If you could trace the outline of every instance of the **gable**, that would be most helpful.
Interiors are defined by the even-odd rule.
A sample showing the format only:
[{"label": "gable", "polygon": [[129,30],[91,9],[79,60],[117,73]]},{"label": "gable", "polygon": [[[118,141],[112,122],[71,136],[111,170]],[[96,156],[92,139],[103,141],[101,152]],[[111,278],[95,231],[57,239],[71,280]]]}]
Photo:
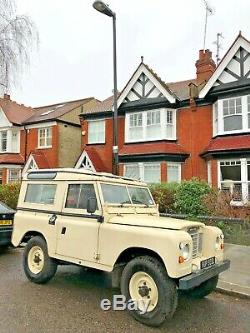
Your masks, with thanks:
[{"label": "gable", "polygon": [[164,97],[163,93],[158,89],[155,85],[145,74],[146,73],[142,73],[134,85],[129,92],[125,99],[125,102],[129,102],[137,100],[143,98],[151,98]]},{"label": "gable", "polygon": [[83,151],[83,152],[76,164],[75,167],[77,169],[83,168],[94,172],[96,171],[86,151]]},{"label": "gable", "polygon": [[246,50],[244,48],[240,47],[229,63],[218,78],[214,84],[213,87],[225,84],[232,82],[238,81],[242,79],[246,79],[250,77],[250,53]]},{"label": "gable", "polygon": [[2,128],[11,127],[12,125],[7,118],[5,114],[1,108],[0,106],[0,127]]},{"label": "gable", "polygon": [[204,98],[208,92],[212,89],[215,91],[229,87],[250,84],[250,43],[246,39],[239,35],[213,74],[204,87],[200,92],[199,97]]},{"label": "gable", "polygon": [[140,65],[123,90],[118,99],[118,107],[123,103],[134,102],[142,99],[151,98],[157,98],[164,97],[171,103],[175,103],[175,97],[161,80],[155,75],[153,73],[145,64],[141,63]]}]

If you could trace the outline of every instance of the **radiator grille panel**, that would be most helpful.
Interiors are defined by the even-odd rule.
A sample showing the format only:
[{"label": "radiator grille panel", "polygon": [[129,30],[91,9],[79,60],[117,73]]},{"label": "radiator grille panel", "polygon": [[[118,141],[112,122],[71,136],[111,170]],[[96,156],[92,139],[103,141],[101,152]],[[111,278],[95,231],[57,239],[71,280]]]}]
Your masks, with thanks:
[{"label": "radiator grille panel", "polygon": [[199,256],[202,252],[202,233],[199,232],[199,228],[190,228],[188,231],[192,239],[193,243],[193,247],[192,258],[195,258]]}]

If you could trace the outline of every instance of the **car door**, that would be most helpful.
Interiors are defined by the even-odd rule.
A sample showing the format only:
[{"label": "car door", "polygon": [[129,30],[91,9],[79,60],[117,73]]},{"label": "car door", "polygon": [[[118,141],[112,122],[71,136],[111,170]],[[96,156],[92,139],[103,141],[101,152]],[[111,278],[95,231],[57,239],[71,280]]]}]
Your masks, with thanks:
[{"label": "car door", "polygon": [[[65,195],[62,211],[56,223],[57,235],[56,254],[62,256],[70,258],[78,259],[80,264],[82,260],[92,262],[96,260],[98,243],[98,234],[100,226],[99,218],[97,217],[101,216],[100,203],[97,193],[97,185],[93,182],[73,182],[67,184],[67,189]],[[97,211],[93,214],[89,214],[87,211],[87,202],[89,197],[96,197],[98,206]]]}]

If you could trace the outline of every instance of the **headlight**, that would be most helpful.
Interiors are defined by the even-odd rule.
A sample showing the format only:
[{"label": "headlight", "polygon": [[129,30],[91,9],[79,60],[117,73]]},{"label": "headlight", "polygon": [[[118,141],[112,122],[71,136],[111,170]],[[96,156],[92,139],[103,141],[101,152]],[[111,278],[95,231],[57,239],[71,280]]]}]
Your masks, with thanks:
[{"label": "headlight", "polygon": [[190,253],[190,245],[187,243],[180,243],[179,246],[181,253],[182,256],[185,261],[189,259]]},{"label": "headlight", "polygon": [[218,250],[220,249],[221,240],[220,236],[217,236],[216,238],[215,245],[215,249]]}]

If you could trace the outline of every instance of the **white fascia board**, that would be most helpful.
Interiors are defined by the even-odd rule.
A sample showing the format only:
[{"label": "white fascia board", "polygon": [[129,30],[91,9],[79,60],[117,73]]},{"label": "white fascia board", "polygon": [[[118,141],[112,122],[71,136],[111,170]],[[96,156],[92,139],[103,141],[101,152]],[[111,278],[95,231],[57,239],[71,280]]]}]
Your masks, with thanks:
[{"label": "white fascia board", "polygon": [[224,70],[232,59],[239,49],[241,47],[242,47],[247,51],[250,53],[250,43],[248,43],[245,39],[240,36],[236,41],[229,51],[228,53],[223,60],[219,65],[211,77],[203,88],[200,92],[199,94],[199,98],[205,98],[205,97],[209,91],[213,86]]},{"label": "white fascia board", "polygon": [[36,129],[42,128],[49,127],[57,125],[57,122],[55,121],[51,122],[37,123],[36,124],[26,125],[25,126],[26,129],[33,129],[38,128]]}]

